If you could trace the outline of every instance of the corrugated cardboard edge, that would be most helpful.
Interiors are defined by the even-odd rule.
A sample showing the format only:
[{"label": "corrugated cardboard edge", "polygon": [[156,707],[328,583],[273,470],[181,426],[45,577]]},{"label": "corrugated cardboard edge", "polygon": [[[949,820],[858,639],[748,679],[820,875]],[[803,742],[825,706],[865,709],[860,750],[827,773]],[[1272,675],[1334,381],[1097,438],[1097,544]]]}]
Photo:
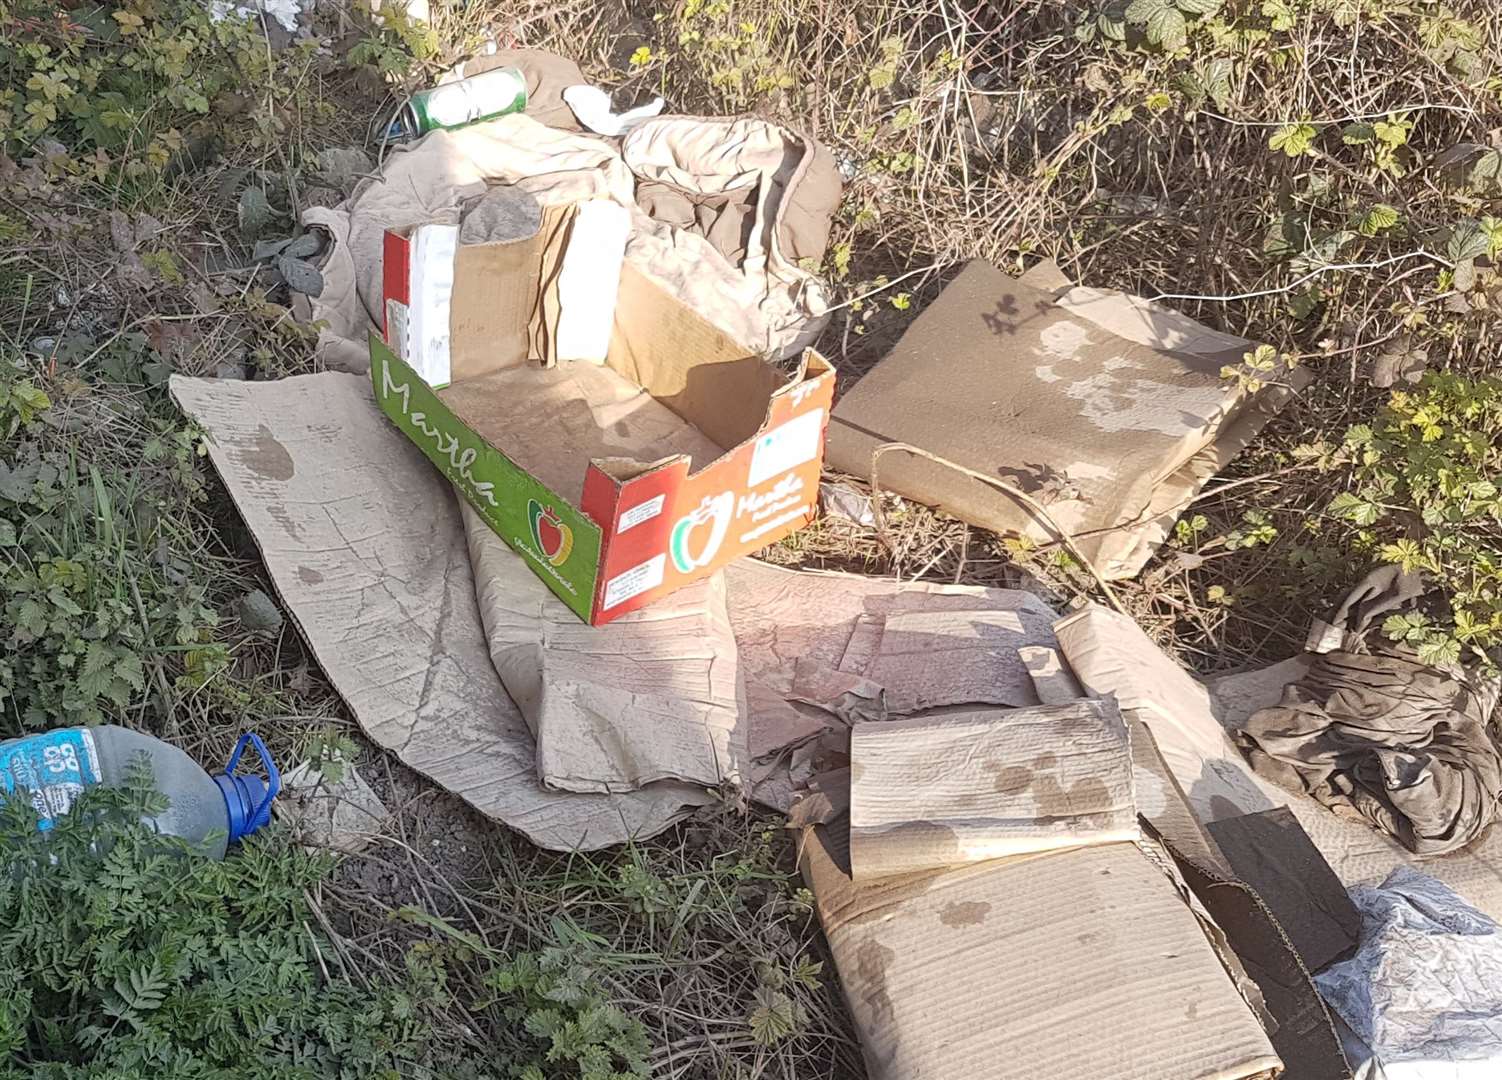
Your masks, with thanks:
[{"label": "corrugated cardboard edge", "polygon": [[1149,729],[1137,722],[1131,726],[1134,763],[1138,769],[1154,777],[1168,798],[1166,807],[1146,823],[1176,863],[1182,880],[1213,921],[1206,929],[1245,996],[1255,992],[1254,1010],[1272,1019],[1267,1032],[1286,1067],[1283,1080],[1349,1080],[1352,1075],[1330,1013],[1314,985],[1311,974],[1274,915],[1253,888],[1234,877],[1218,848],[1195,820],[1186,797],[1163,758]]},{"label": "corrugated cardboard edge", "polygon": [[1139,840],[1127,727],[1113,702],[1080,698],[1068,704],[1021,709],[969,708],[881,723],[860,723],[852,729],[850,839],[852,878],[862,883],[891,875],[1096,844]]}]

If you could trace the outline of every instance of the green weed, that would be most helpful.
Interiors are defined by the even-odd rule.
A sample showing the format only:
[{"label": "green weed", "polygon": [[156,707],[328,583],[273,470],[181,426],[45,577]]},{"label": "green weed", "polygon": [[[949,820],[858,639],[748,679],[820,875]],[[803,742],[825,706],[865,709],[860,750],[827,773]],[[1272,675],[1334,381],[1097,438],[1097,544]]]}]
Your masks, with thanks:
[{"label": "green weed", "polygon": [[1396,390],[1373,424],[1354,424],[1345,435],[1344,448],[1351,460],[1351,487],[1332,498],[1328,512],[1352,525],[1352,545],[1383,562],[1422,572],[1444,591],[1449,610],[1436,616],[1417,612],[1389,619],[1384,628],[1392,638],[1414,644],[1421,658],[1432,663],[1455,663],[1462,659],[1494,666],[1493,648],[1502,644],[1502,394],[1502,380],[1429,373],[1415,389]]},{"label": "green weed", "polygon": [[149,769],[141,769],[123,788],[90,790],[48,833],[39,832],[29,803],[15,799],[0,808],[0,926],[0,1078],[46,1080],[164,1076],[296,1080],[503,1078],[506,1068],[443,1018],[444,999],[415,963],[404,976],[355,982],[329,971],[340,955],[314,930],[306,893],[328,875],[332,864],[274,836],[252,838],[221,863],[204,858],[137,821],[166,809],[167,800],[151,791]]}]

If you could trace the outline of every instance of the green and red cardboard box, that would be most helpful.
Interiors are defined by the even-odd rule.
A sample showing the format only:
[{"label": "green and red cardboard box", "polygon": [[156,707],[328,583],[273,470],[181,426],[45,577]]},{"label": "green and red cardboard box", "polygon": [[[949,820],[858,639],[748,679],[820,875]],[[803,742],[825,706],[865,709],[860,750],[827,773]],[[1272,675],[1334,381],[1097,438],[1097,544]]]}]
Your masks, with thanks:
[{"label": "green and red cardboard box", "polygon": [[[539,238],[460,247],[454,263],[450,318],[454,332],[448,386],[429,386],[405,356],[400,326],[388,319],[386,341],[371,335],[371,378],[382,412],[421,449],[489,525],[583,621],[602,626],[807,525],[816,511],[825,432],[833,397],[835,370],[814,349],[806,350],[791,373],[740,346],[628,262],[622,268],[607,357],[581,384],[617,383],[653,416],[686,427],[679,435],[709,449],[693,458],[683,452],[651,461],[582,453],[590,438],[564,438],[545,446],[549,409],[571,418],[566,426],[578,436],[578,417],[600,414],[557,396],[574,391],[574,381],[548,355],[558,308],[556,289],[557,248],[567,243],[569,208],[549,208]],[[413,229],[387,234],[387,304],[408,299],[406,252]],[[525,387],[542,385],[550,367],[557,373],[531,405]]]}]

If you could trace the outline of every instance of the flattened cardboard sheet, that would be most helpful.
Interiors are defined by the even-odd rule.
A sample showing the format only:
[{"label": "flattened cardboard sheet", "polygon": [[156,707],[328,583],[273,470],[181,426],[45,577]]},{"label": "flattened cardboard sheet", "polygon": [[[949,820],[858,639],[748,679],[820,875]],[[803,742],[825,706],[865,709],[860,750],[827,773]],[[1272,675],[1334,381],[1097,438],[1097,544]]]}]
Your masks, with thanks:
[{"label": "flattened cardboard sheet", "polygon": [[650,607],[598,628],[581,623],[465,503],[464,526],[478,589],[481,616],[497,671],[536,736],[538,777],[547,788],[564,791],[628,792],[667,778],[711,787],[739,782],[745,765],[747,732],[736,645],[730,624],[721,574],[688,586]]},{"label": "flattened cardboard sheet", "polygon": [[320,664],[367,734],[411,767],[540,846],[557,850],[596,849],[655,834],[712,798],[702,787],[665,781],[625,795],[558,793],[538,782],[533,734],[501,683],[487,649],[459,508],[451,489],[407,438],[382,419],[364,379],[329,372],[268,383],[172,378],[175,400],[207,431],[209,454],[265,558],[273,582]]},{"label": "flattened cardboard sheet", "polygon": [[1210,822],[1207,830],[1237,877],[1249,884],[1265,900],[1309,969],[1315,972],[1355,951],[1361,932],[1361,916],[1341,882],[1286,806],[1268,811]]},{"label": "flattened cardboard sheet", "polygon": [[1158,798],[1150,814],[1144,805],[1145,831],[1166,848],[1183,880],[1211,920],[1205,928],[1247,998],[1257,1002],[1271,1040],[1287,1069],[1279,1080],[1349,1080],[1351,1075],[1333,1018],[1312,981],[1310,970],[1261,893],[1234,875],[1213,839],[1200,827],[1148,729],[1136,722],[1129,726],[1138,790],[1154,790]]},{"label": "flattened cardboard sheet", "polygon": [[802,861],[862,1043],[871,1080],[912,1080],[929,1077],[974,1080],[1263,1080],[1274,1075],[1281,1063],[1253,1013],[1242,999],[1173,883],[1133,843],[1109,844],[856,883],[851,880],[842,820],[803,831]]},{"label": "flattened cardboard sheet", "polygon": [[[1243,448],[1301,380],[1296,376],[1249,396],[1220,376],[1222,366],[1238,363],[1253,344],[1203,327],[1182,315],[1120,292],[1075,288],[1058,295],[1056,272],[1037,270],[1016,281],[982,260],[971,261],[912,325],[891,353],[842,397],[831,419],[826,460],[834,468],[869,480],[875,451],[884,443],[908,443],[984,476],[995,477],[1034,496],[1108,579],[1135,576],[1204,482]],[[1046,543],[1058,538],[1026,505],[998,488],[924,457],[893,450],[883,455],[877,470],[881,487],[1000,533],[1020,533]]]},{"label": "flattened cardboard sheet", "polygon": [[852,877],[859,881],[986,860],[1092,844],[1135,841],[1139,836],[1132,789],[1132,764],[1125,725],[1114,703],[1083,699],[1066,705],[958,711],[889,722],[857,724],[851,732],[851,803],[850,848]]},{"label": "flattened cardboard sheet", "polygon": [[[1287,806],[1345,886],[1380,883],[1395,867],[1408,864],[1440,879],[1484,913],[1502,920],[1502,830],[1493,828],[1473,847],[1438,857],[1418,859],[1391,838],[1356,822],[1343,820],[1313,800],[1284,791],[1253,772],[1228,737],[1227,730],[1236,730],[1255,709],[1277,702],[1285,677],[1296,679],[1300,666],[1285,661],[1270,679],[1263,671],[1216,678],[1207,689],[1155,645],[1132,620],[1103,608],[1092,607],[1061,620],[1055,627],[1062,652],[1085,688],[1093,694],[1115,694],[1127,719],[1145,722],[1201,824]],[[1146,801],[1139,785],[1139,803]]]},{"label": "flattened cardboard sheet", "polygon": [[726,568],[731,610],[753,708],[757,715],[810,715],[821,730],[830,714],[849,719],[901,716],[921,708],[970,704],[1035,705],[1040,703],[1020,650],[1029,647],[1056,648],[1052,625],[1056,614],[1039,598],[1024,591],[891,580],[843,573],[794,571],[744,559]]}]

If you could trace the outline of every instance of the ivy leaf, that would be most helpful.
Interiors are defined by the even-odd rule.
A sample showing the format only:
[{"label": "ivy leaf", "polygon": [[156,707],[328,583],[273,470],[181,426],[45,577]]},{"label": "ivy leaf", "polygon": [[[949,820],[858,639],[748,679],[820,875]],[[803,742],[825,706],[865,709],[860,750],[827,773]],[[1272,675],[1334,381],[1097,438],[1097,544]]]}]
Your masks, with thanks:
[{"label": "ivy leaf", "polygon": [[1289,157],[1298,157],[1310,151],[1317,133],[1314,127],[1305,123],[1283,125],[1269,139],[1269,149],[1280,150]]},{"label": "ivy leaf", "polygon": [[1364,145],[1374,142],[1377,137],[1376,132],[1372,124],[1365,122],[1357,122],[1346,125],[1342,131],[1342,141],[1348,145]]}]

